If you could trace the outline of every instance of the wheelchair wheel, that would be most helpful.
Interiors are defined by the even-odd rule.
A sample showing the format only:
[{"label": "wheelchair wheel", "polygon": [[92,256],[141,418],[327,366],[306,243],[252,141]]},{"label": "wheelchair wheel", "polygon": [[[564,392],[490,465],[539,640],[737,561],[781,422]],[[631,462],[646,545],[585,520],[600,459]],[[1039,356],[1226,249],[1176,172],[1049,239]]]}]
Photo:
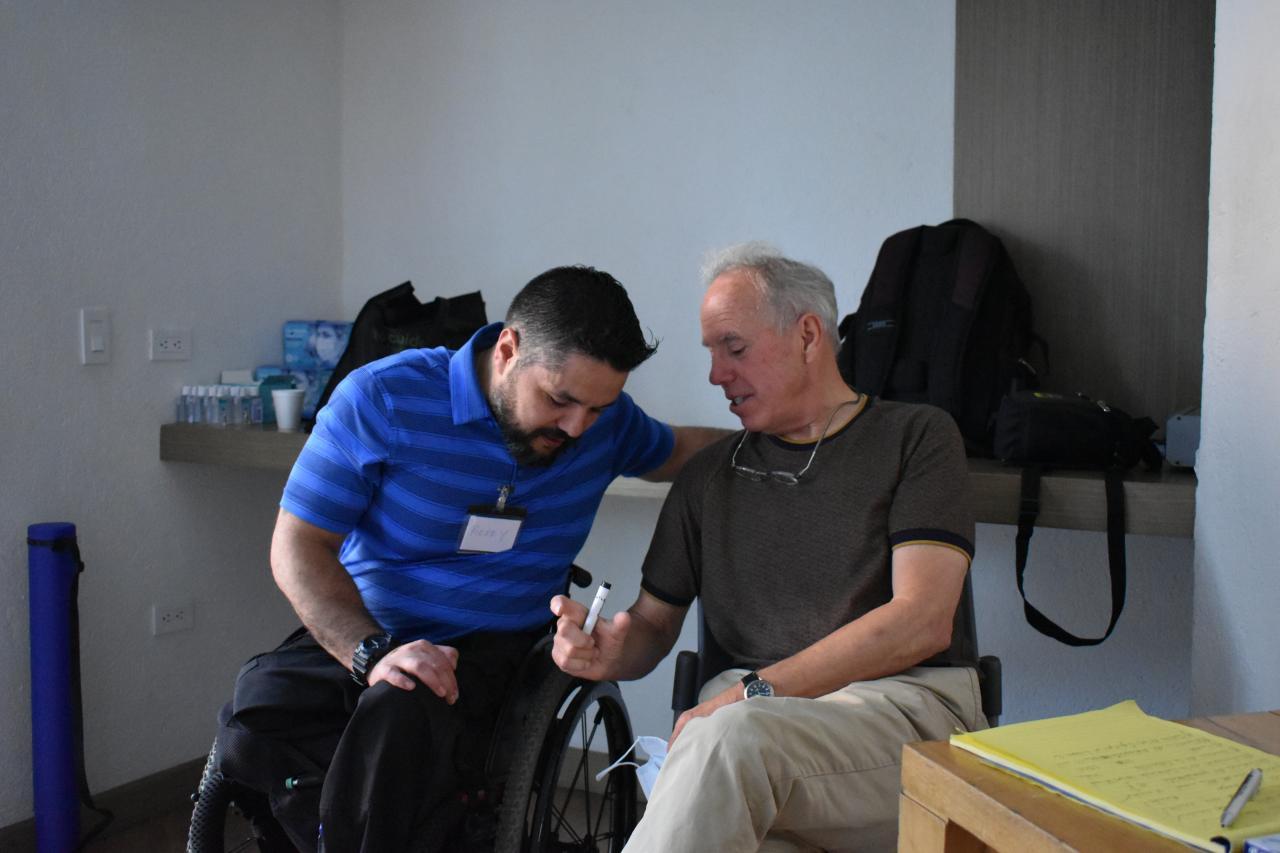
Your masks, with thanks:
[{"label": "wheelchair wheel", "polygon": [[616,683],[575,681],[557,670],[543,681],[530,705],[523,728],[524,736],[513,754],[498,814],[495,853],[616,853],[622,849],[636,821],[636,778],[631,768],[616,769],[597,784],[594,774],[621,756],[633,741],[631,724]]},{"label": "wheelchair wheel", "polygon": [[284,832],[271,816],[269,804],[265,796],[225,778],[215,765],[216,741],[206,762],[197,791],[193,796],[194,805],[186,849],[188,853],[225,853],[254,850],[264,853],[297,853]]}]

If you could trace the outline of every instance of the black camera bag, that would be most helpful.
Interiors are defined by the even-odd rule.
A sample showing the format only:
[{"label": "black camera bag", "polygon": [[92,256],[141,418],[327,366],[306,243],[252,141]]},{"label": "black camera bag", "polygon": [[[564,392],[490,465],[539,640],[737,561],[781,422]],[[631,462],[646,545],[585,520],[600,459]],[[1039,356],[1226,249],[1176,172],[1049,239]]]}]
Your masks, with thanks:
[{"label": "black camera bag", "polygon": [[[1008,463],[1023,466],[1016,552],[1016,578],[1028,623],[1043,634],[1075,647],[1101,644],[1112,632],[1124,607],[1126,582],[1124,472],[1140,462],[1153,471],[1161,466],[1161,457],[1150,437],[1157,427],[1149,417],[1133,418],[1119,409],[1081,395],[1070,396],[1036,391],[1020,391],[1005,396],[996,415],[993,445],[996,457]],[[1081,638],[1063,629],[1027,601],[1024,589],[1024,577],[1030,541],[1039,509],[1039,489],[1042,472],[1050,468],[1104,470],[1107,504],[1107,532],[1112,608],[1109,625],[1099,638]]]}]

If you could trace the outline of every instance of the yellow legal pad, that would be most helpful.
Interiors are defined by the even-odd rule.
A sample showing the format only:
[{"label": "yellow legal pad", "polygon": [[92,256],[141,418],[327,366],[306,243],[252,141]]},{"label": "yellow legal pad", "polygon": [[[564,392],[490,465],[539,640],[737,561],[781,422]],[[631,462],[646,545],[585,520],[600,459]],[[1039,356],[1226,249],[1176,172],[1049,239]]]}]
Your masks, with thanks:
[{"label": "yellow legal pad", "polygon": [[[1068,795],[1114,815],[1205,851],[1242,850],[1244,839],[1280,831],[1280,757],[1190,727],[1149,716],[1132,699],[1099,711],[1004,726],[950,737],[951,744],[1054,791]],[[1219,826],[1222,812],[1249,770],[1255,767],[1263,769],[1262,787],[1227,830]]]}]

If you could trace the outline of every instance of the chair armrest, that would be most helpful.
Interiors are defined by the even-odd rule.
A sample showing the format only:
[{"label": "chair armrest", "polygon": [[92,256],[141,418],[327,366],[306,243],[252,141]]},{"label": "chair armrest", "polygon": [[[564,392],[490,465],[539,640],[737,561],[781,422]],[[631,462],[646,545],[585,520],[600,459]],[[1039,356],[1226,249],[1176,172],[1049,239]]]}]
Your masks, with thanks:
[{"label": "chair armrest", "polygon": [[984,716],[988,718],[989,724],[995,726],[1002,711],[1002,670],[1000,658],[988,655],[979,658],[980,689]]},{"label": "chair armrest", "polygon": [[680,652],[676,658],[672,697],[673,723],[685,711],[697,704],[699,656],[695,651],[686,650]]}]

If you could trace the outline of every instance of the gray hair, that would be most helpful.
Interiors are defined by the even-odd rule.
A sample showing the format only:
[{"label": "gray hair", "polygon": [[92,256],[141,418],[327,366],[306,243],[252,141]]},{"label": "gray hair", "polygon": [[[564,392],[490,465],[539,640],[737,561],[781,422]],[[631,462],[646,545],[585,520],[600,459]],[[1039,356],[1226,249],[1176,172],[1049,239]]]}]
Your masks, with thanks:
[{"label": "gray hair", "polygon": [[754,241],[731,246],[708,255],[701,269],[704,287],[724,273],[739,270],[747,272],[767,306],[778,331],[783,332],[803,314],[812,313],[820,319],[825,334],[833,351],[839,348],[837,304],[833,282],[817,267],[785,257],[769,243]]}]

